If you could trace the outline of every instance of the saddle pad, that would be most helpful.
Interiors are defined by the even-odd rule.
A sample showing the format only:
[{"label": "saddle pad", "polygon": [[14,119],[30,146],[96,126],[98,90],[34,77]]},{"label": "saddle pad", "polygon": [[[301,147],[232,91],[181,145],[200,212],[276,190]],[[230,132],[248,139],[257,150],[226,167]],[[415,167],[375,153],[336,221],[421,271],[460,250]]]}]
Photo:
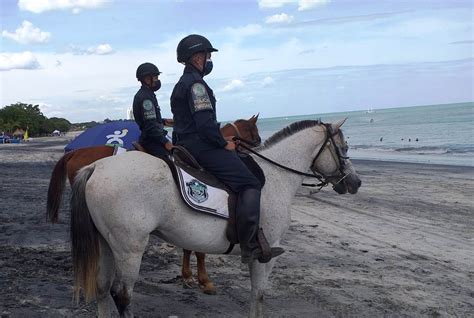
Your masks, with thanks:
[{"label": "saddle pad", "polygon": [[195,210],[220,217],[227,219],[229,218],[228,201],[229,195],[225,190],[211,186],[201,181],[187,172],[179,166],[175,166],[178,178],[180,192],[183,199],[188,206]]},{"label": "saddle pad", "polygon": [[127,149],[124,148],[120,146],[117,145],[113,145],[114,149],[113,156],[119,155],[127,152]]}]

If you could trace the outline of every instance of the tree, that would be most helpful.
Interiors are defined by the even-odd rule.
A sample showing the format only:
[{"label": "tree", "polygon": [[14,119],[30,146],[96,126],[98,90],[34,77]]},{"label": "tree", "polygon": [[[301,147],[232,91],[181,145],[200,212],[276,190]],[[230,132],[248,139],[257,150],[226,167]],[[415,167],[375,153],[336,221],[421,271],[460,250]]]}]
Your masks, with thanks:
[{"label": "tree", "polygon": [[29,135],[34,136],[45,134],[50,134],[53,130],[57,129],[61,131],[68,131],[71,125],[71,123],[65,119],[61,118],[55,118],[49,119],[43,115],[39,108],[39,105],[26,104],[18,102],[0,109],[0,130],[12,133],[15,129],[20,128],[24,130],[28,129]]},{"label": "tree", "polygon": [[71,127],[71,123],[67,120],[63,118],[51,117],[49,120],[53,128],[53,130],[58,130],[62,132],[69,131]]}]

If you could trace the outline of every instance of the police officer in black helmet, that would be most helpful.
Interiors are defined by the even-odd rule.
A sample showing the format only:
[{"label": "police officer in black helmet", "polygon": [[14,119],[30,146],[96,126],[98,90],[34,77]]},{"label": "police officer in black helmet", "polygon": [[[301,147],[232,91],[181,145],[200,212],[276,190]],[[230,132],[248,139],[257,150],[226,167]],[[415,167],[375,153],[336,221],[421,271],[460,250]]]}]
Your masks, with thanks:
[{"label": "police officer in black helmet", "polygon": [[177,49],[177,61],[185,65],[183,75],[175,86],[171,98],[171,109],[173,113],[174,125],[174,142],[190,151],[203,168],[211,173],[238,195],[236,210],[237,226],[243,264],[257,259],[261,262],[268,262],[270,258],[283,254],[283,248],[271,248],[271,257],[263,257],[261,248],[257,241],[257,234],[259,227],[260,206],[261,184],[240,159],[235,151],[236,145],[231,141],[225,140],[220,132],[220,126],[216,118],[216,101],[213,91],[202,78],[211,72],[213,66],[210,53],[217,51],[206,38],[200,35],[193,34],[182,39],[179,43]]},{"label": "police officer in black helmet", "polygon": [[161,85],[159,78],[160,71],[153,63],[142,63],[137,69],[136,74],[137,80],[141,82],[142,86],[136,94],[133,103],[133,112],[135,120],[140,128],[141,132],[139,143],[151,154],[160,157],[167,156],[173,144],[166,138],[167,132],[164,128],[164,123],[171,124],[171,120],[162,119],[160,109],[154,92],[160,89]]}]

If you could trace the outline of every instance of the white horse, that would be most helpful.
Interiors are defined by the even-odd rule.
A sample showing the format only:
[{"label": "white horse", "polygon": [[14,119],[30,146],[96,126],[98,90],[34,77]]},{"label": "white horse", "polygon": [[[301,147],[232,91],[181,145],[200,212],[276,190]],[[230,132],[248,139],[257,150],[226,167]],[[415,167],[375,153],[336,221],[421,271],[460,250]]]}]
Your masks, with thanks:
[{"label": "white horse", "polygon": [[[181,199],[169,168],[162,160],[140,152],[130,152],[120,156],[103,159],[81,169],[75,180],[71,202],[71,233],[76,300],[82,287],[86,301],[95,297],[97,301],[99,317],[110,317],[109,301],[112,296],[121,317],[133,317],[130,306],[133,288],[138,275],[142,257],[151,232],[169,242],[185,249],[221,255],[230,247],[226,235],[227,220],[193,211],[187,207]],[[344,121],[333,124],[322,124],[317,121],[303,121],[294,123],[272,136],[258,149],[258,153],[292,169],[305,172],[310,169],[337,185],[335,189],[340,193],[356,193],[361,183],[350,162],[346,156],[347,145],[339,128]],[[266,175],[266,184],[262,191],[260,224],[271,247],[278,246],[283,235],[290,225],[290,207],[292,199],[303,180],[303,176],[274,165],[255,156]],[[250,317],[263,317],[263,291],[275,259],[263,265],[257,261],[250,263],[251,287]],[[240,250],[237,245],[232,254],[239,254]]]}]

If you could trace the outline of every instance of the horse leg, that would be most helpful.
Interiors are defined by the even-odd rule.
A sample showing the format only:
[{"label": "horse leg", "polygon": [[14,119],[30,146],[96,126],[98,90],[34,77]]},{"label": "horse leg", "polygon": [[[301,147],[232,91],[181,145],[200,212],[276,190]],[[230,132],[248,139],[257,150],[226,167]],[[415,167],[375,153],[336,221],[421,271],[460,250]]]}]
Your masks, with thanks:
[{"label": "horse leg", "polygon": [[195,284],[194,280],[192,276],[192,271],[190,267],[190,259],[192,251],[184,249],[183,250],[183,254],[182,271],[183,287],[186,288],[193,288]]},{"label": "horse leg", "polygon": [[120,317],[134,317],[130,305],[132,297],[134,285],[138,277],[142,257],[148,242],[149,237],[147,234],[146,238],[134,240],[131,241],[129,236],[120,241],[115,243],[113,248],[115,261],[116,273],[115,279],[112,285],[111,294],[120,315]]},{"label": "horse leg", "polygon": [[266,274],[265,267],[266,264],[262,264],[255,260],[249,264],[249,267],[251,279],[251,294],[250,305],[249,318],[263,318],[263,293],[267,280],[268,275]]},{"label": "horse leg", "polygon": [[110,311],[111,289],[112,283],[115,273],[115,267],[114,262],[113,255],[106,241],[100,236],[99,240],[100,244],[100,255],[98,272],[97,283],[97,296],[98,314],[99,318],[102,317],[110,317],[111,313]]},{"label": "horse leg", "polygon": [[210,295],[214,295],[216,294],[216,290],[214,285],[208,276],[205,265],[205,253],[195,252],[196,258],[197,258],[198,276],[198,280],[200,285],[203,290],[204,293]]}]

